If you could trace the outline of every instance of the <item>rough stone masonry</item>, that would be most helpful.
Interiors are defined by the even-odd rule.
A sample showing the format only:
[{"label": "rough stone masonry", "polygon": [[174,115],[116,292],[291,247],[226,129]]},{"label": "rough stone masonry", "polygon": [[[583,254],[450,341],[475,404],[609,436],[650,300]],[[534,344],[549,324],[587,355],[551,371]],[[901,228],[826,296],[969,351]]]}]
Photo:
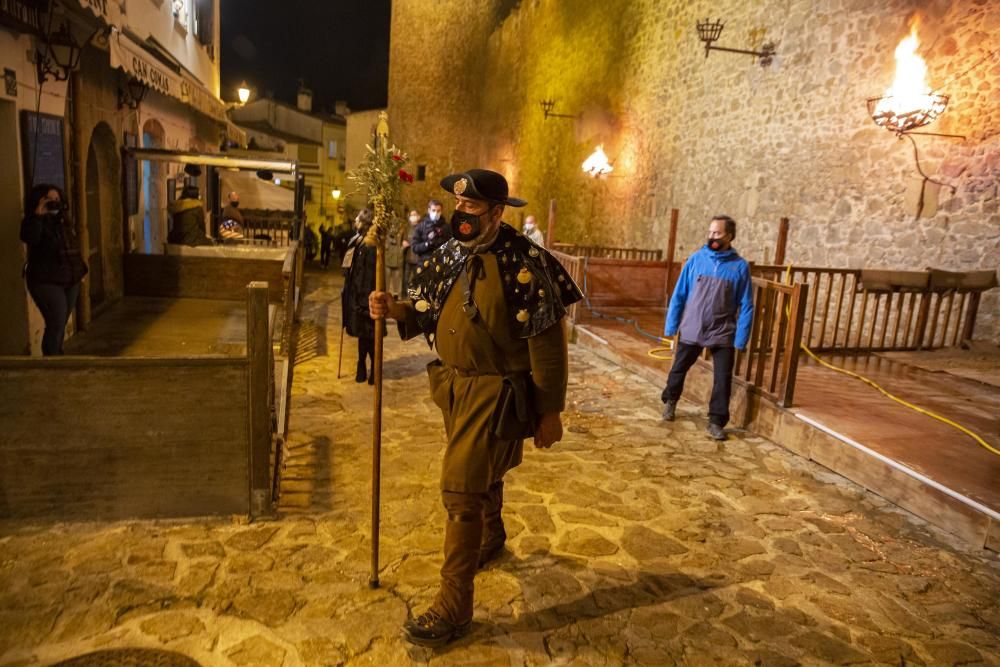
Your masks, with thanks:
[{"label": "rough stone masonry", "polygon": [[[727,212],[743,223],[735,246],[752,262],[771,261],[780,217],[792,219],[787,259],[795,264],[847,268],[993,270],[1000,266],[1000,54],[1000,14],[989,0],[826,0],[696,1],[680,0],[524,1],[402,0],[393,3],[389,103],[394,139],[427,169],[427,180],[412,190],[412,204],[421,207],[443,174],[480,163],[503,172],[544,224],[549,199],[558,201],[557,237],[563,241],[652,248],[665,247],[670,208],[681,210],[678,256],[683,258],[703,242],[705,219],[717,212]],[[929,85],[950,96],[950,106],[926,131],[967,135],[964,140],[916,136],[924,171],[947,186],[927,185],[923,213],[915,216],[921,183],[910,142],[874,125],[866,110],[866,98],[884,95],[894,75],[893,51],[919,13],[919,54],[927,61]],[[705,17],[726,21],[718,45],[751,50],[773,40],[778,54],[771,67],[760,67],[751,56],[713,52],[707,58],[694,24]],[[1000,340],[1000,291],[994,290],[983,298],[976,338]],[[601,143],[616,168],[606,180],[585,177],[579,165]],[[580,117],[544,119],[539,102],[554,99],[556,112]]]}]

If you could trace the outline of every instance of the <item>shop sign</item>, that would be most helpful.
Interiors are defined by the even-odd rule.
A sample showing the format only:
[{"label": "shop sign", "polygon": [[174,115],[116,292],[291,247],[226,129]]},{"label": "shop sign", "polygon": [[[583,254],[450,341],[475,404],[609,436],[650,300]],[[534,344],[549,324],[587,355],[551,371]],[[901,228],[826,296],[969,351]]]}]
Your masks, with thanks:
[{"label": "shop sign", "polygon": [[21,30],[40,34],[44,31],[42,20],[44,13],[41,9],[41,3],[28,0],[0,0],[0,23],[5,23]]}]

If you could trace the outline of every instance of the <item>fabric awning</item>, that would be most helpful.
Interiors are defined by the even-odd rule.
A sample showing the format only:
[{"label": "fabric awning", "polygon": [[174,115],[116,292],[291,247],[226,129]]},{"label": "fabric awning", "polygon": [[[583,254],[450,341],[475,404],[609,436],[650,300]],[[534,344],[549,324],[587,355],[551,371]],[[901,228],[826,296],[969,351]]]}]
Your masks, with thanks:
[{"label": "fabric awning", "polygon": [[221,190],[223,200],[228,192],[235,191],[240,195],[240,206],[245,209],[282,210],[294,211],[294,191],[277,185],[270,181],[264,181],[251,172],[230,171],[220,170]]},{"label": "fabric awning", "polygon": [[241,128],[227,118],[225,125],[225,130],[227,139],[241,147],[246,147],[248,142],[247,133]]},{"label": "fabric awning", "polygon": [[158,61],[150,52],[118,30],[113,29],[109,39],[109,45],[112,67],[121,69],[131,76],[141,81],[154,90],[182,101],[201,113],[222,123],[227,123],[228,119],[225,113],[225,104],[199,82],[185,72],[180,74],[171,70]]}]

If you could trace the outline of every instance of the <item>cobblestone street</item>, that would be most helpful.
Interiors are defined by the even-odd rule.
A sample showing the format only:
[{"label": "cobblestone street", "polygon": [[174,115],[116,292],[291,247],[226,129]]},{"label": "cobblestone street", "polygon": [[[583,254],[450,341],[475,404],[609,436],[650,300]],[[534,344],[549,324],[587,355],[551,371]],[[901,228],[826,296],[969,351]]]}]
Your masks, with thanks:
[{"label": "cobblestone street", "polygon": [[205,665],[471,664],[484,665],[738,665],[853,664],[1000,665],[1000,560],[996,554],[962,544],[841,478],[760,438],[738,433],[723,444],[705,438],[704,407],[682,402],[674,424],[660,421],[659,388],[573,346],[565,439],[548,452],[526,447],[524,463],[508,477],[505,512],[510,552],[476,578],[477,609],[471,634],[439,652],[412,648],[400,639],[399,627],[409,612],[422,612],[436,591],[444,518],[437,483],[443,426],[428,393],[424,365],[433,358],[423,341],[400,342],[392,327],[386,343],[382,516],[382,589],[368,590],[371,387],[354,383],[355,339],[344,341],[343,378],[336,378],[340,313],[339,282],[331,273],[309,273],[293,392],[290,440],[278,520],[251,524],[232,519],[44,525],[19,523],[0,525],[0,665],[48,664],[101,648],[146,647],[177,651]]}]

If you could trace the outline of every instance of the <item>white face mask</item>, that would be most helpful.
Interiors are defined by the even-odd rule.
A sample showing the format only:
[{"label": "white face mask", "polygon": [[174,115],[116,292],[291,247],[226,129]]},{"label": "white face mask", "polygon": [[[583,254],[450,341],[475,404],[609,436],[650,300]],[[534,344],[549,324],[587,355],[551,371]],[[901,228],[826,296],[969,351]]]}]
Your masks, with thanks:
[{"label": "white face mask", "polygon": [[440,216],[440,212],[434,211],[428,211],[428,215],[431,221],[436,222],[439,220]]},{"label": "white face mask", "polygon": [[410,216],[408,221],[412,224],[417,224],[420,220],[419,216]]}]

